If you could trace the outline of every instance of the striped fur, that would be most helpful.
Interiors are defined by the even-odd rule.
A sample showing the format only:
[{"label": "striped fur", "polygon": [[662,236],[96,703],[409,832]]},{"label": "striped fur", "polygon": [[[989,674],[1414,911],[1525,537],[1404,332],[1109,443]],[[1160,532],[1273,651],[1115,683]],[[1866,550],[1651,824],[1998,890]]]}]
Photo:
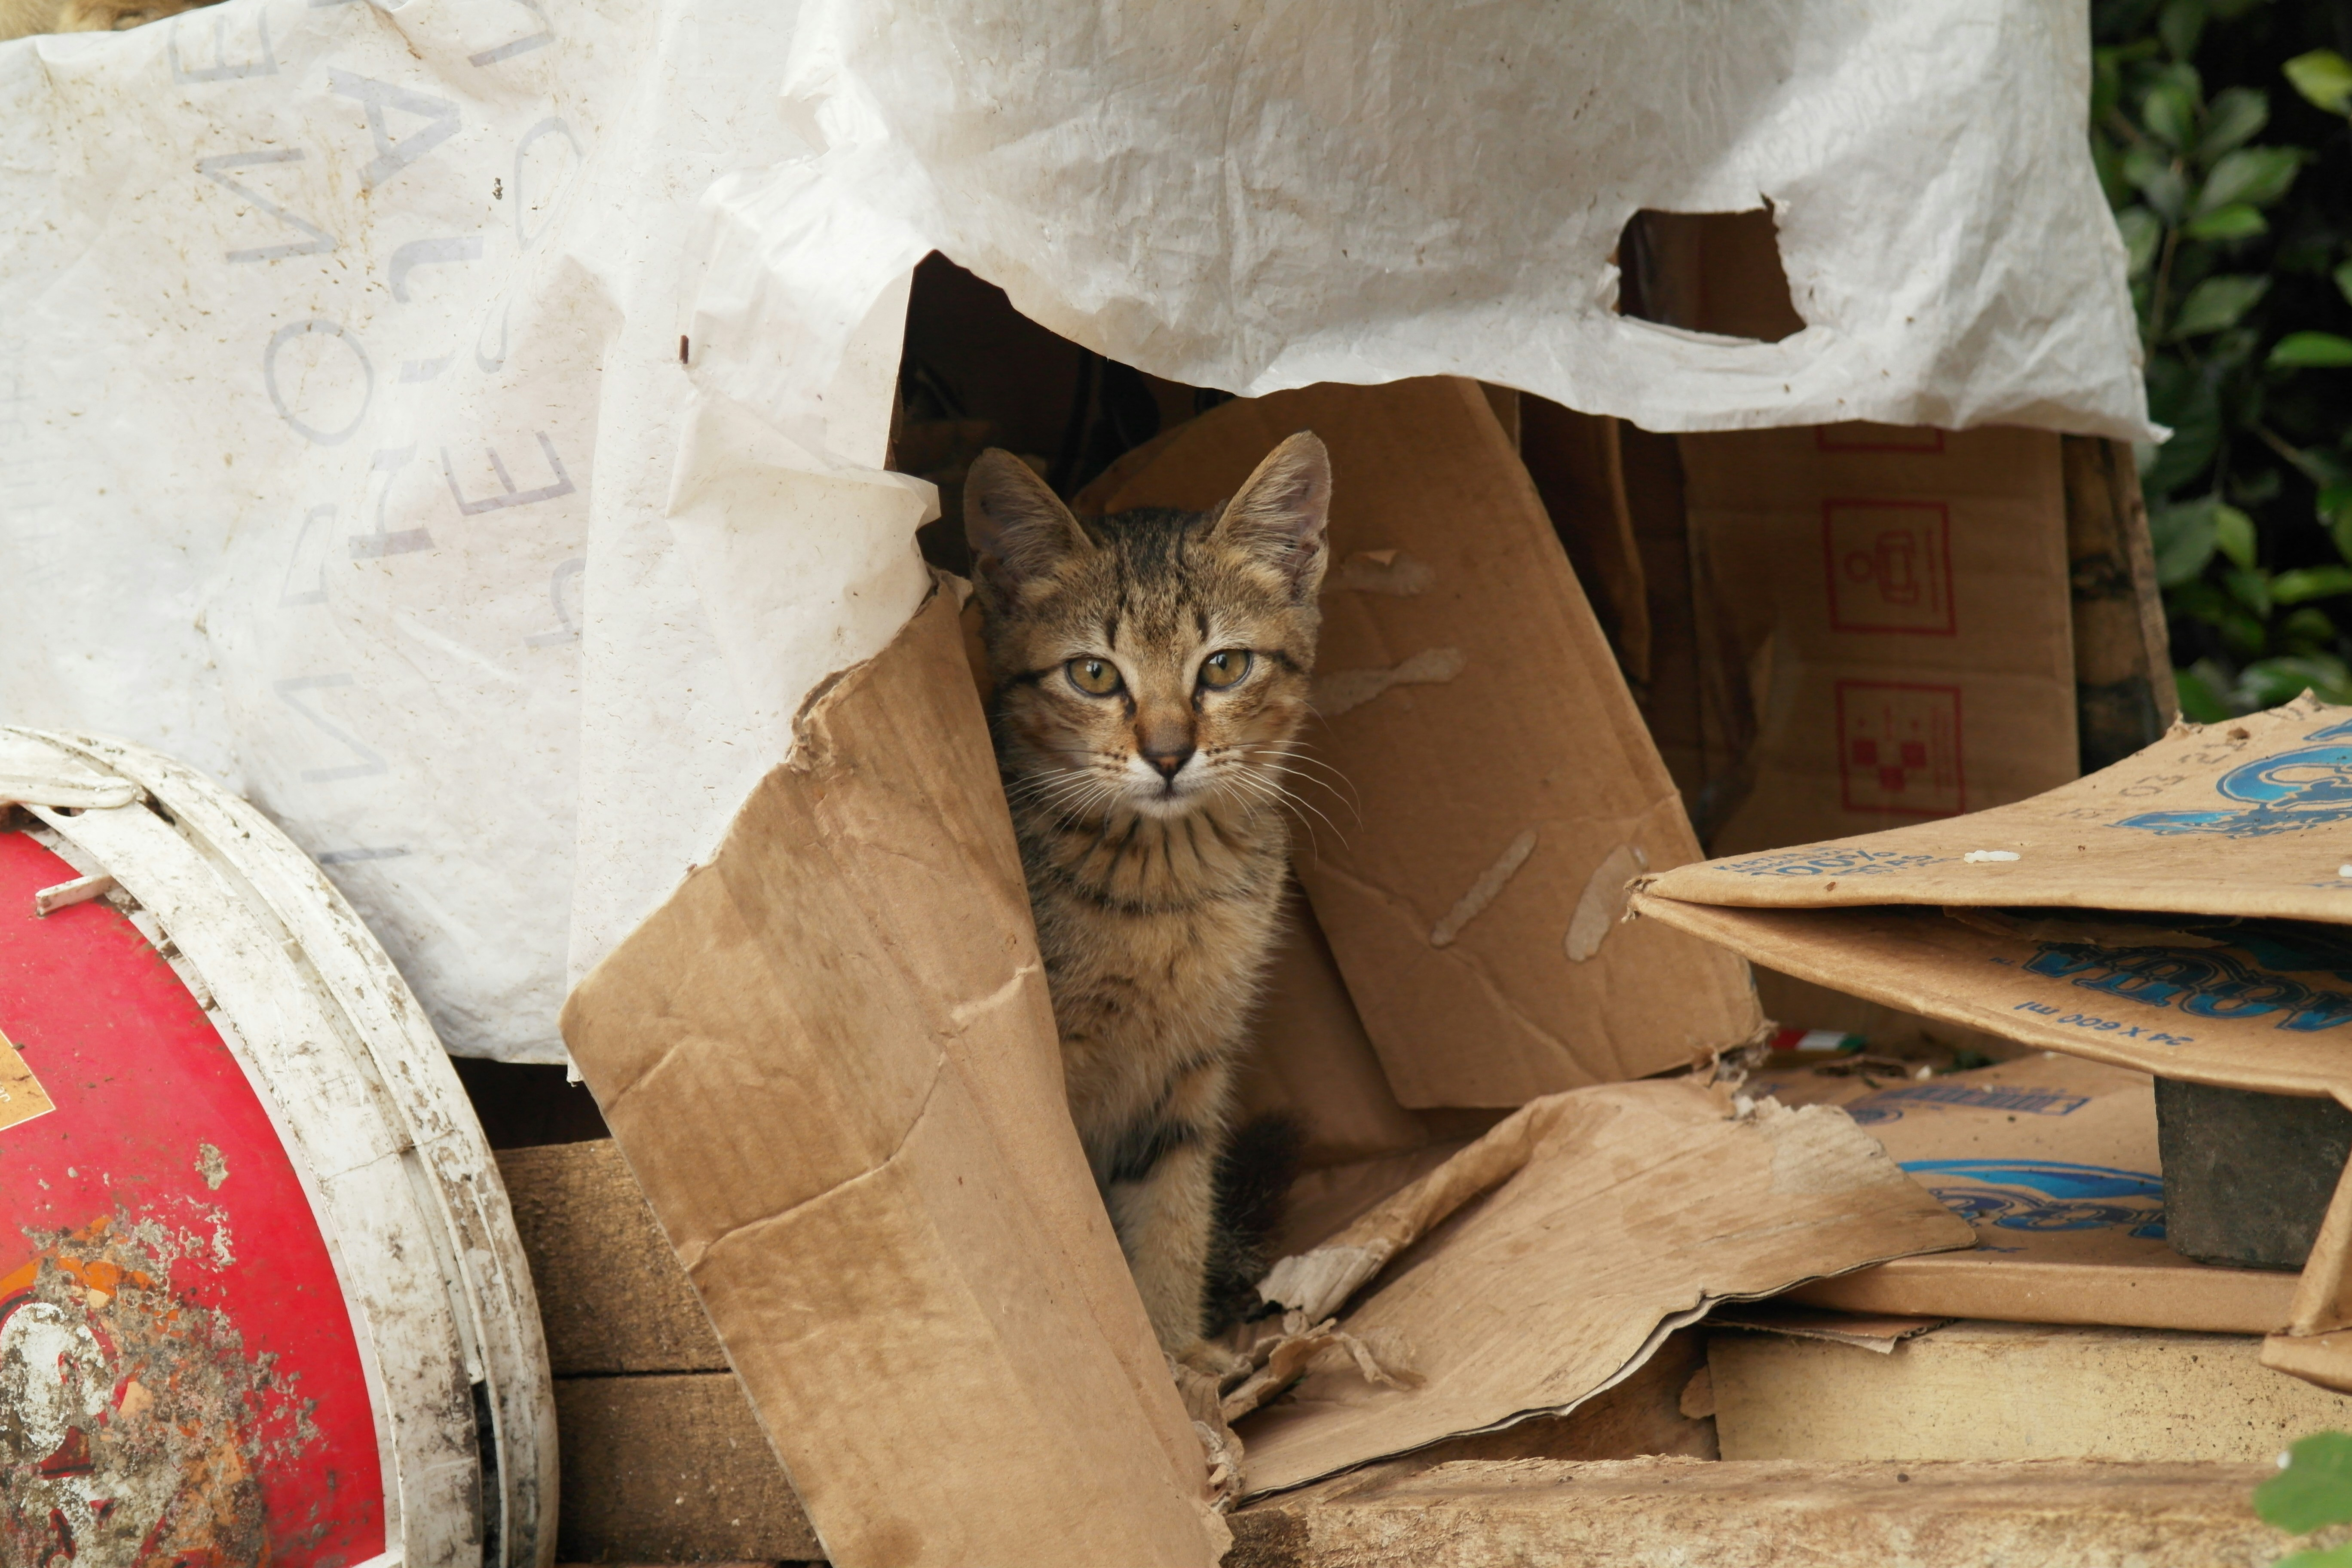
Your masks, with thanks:
[{"label": "striped fur", "polygon": [[1323,444],[1305,432],[1278,446],[1230,502],[1202,514],[1144,509],[1081,522],[1024,465],[1002,451],[984,454],[971,468],[964,497],[994,686],[992,727],[1018,835],[1059,1028],[1070,1110],[1159,1339],[1166,1350],[1204,1372],[1230,1372],[1232,1358],[1202,1339],[1218,1163],[1230,1138],[1232,1070],[1276,941],[1289,839],[1282,807],[1293,740],[1308,707],[1330,479]]}]

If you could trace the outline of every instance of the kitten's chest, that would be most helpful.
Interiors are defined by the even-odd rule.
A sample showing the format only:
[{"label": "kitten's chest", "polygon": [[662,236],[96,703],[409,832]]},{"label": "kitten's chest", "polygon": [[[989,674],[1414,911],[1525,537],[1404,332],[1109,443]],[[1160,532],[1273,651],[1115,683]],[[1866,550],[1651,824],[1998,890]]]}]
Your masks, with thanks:
[{"label": "kitten's chest", "polygon": [[1189,904],[1139,907],[1117,903],[1046,876],[1033,885],[1033,902],[1057,1017],[1066,1037],[1219,1037],[1237,1032],[1254,1001],[1276,938],[1281,862],[1275,860],[1251,879]]}]

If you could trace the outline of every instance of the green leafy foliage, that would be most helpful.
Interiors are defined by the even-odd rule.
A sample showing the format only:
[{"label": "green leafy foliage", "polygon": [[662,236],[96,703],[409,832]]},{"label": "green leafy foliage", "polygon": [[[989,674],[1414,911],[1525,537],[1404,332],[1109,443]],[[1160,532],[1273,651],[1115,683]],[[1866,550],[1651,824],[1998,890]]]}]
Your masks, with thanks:
[{"label": "green leafy foliage", "polygon": [[2321,48],[2285,61],[2282,69],[2294,88],[2315,106],[2328,113],[2352,116],[2352,64],[2334,49]]},{"label": "green leafy foliage", "polygon": [[2299,331],[2289,334],[2275,345],[2266,362],[2271,368],[2327,368],[2352,365],[2352,339],[2338,334],[2316,331]]},{"label": "green leafy foliage", "polygon": [[2346,1543],[2328,1549],[2296,1552],[2279,1560],[2274,1568],[2352,1568],[2352,1543]]},{"label": "green leafy foliage", "polygon": [[2123,242],[2144,344],[2150,413],[2174,435],[2139,456],[2184,712],[2208,721],[2279,703],[2309,688],[2331,700],[2352,701],[2352,6],[2340,0],[2094,0],[2093,154]]},{"label": "green leafy foliage", "polygon": [[2332,1524],[2352,1521],[2352,1435],[2327,1430],[2301,1439],[2290,1447],[2279,1474],[2262,1482],[2253,1496],[2254,1510],[2263,1521],[2290,1533],[2305,1534]]}]

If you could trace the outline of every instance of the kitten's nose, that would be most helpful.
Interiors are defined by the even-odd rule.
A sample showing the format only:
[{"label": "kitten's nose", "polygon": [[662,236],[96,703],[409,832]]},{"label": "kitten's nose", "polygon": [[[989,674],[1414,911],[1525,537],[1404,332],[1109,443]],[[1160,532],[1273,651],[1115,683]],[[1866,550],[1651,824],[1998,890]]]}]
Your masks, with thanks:
[{"label": "kitten's nose", "polygon": [[1164,778],[1171,782],[1196,749],[1189,742],[1171,751],[1145,751],[1141,753],[1149,763],[1160,772]]}]

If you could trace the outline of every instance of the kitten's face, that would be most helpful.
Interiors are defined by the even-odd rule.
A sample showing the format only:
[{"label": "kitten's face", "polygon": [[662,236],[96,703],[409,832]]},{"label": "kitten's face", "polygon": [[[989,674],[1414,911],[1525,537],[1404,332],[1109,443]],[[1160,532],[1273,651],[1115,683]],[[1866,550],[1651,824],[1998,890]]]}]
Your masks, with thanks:
[{"label": "kitten's face", "polygon": [[1303,434],[1283,443],[1226,506],[1204,514],[1144,509],[1080,524],[1016,458],[992,452],[974,464],[966,485],[967,531],[975,548],[1003,742],[1018,803],[1082,822],[1123,810],[1160,817],[1181,816],[1214,801],[1274,805],[1285,782],[1286,748],[1307,710],[1329,484],[1328,460],[1318,439]]}]

